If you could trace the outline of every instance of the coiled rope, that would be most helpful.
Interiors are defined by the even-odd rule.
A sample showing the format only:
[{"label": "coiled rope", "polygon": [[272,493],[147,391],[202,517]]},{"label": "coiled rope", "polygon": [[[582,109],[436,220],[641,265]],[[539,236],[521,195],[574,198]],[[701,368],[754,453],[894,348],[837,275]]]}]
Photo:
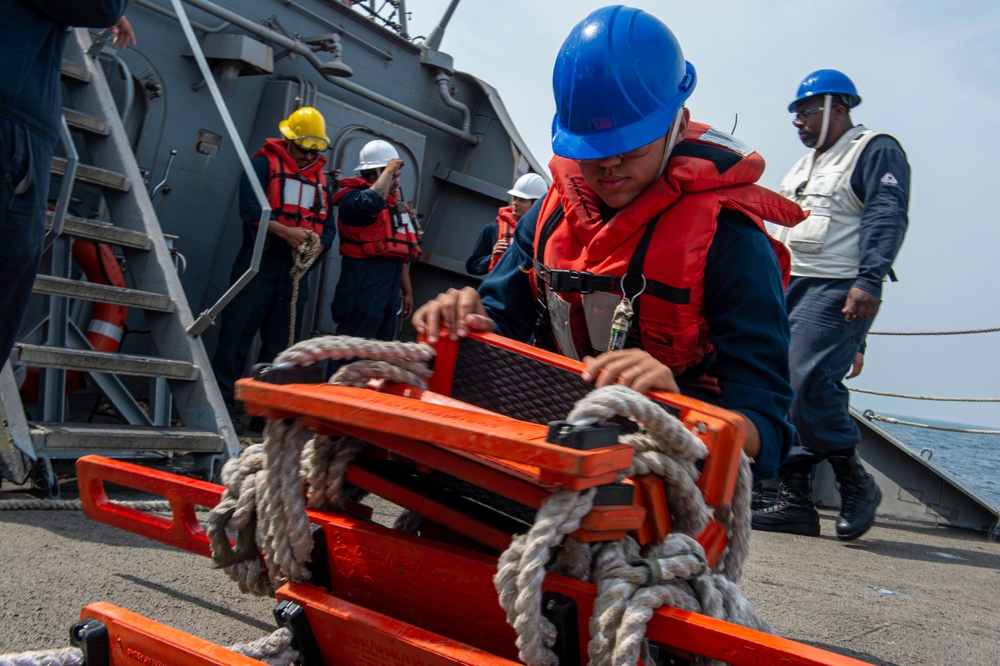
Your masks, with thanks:
[{"label": "coiled rope", "polygon": [[[235,644],[227,649],[274,666],[290,666],[300,659],[300,653],[292,647],[292,633],[286,628],[280,628],[268,636],[249,643]],[[0,666],[83,666],[85,658],[81,649],[73,647],[62,648],[0,655]]]},{"label": "coiled rope", "polygon": [[599,589],[590,623],[589,663],[598,666],[633,666],[646,652],[645,627],[654,610],[664,603],[770,633],[772,627],[756,616],[736,585],[749,546],[750,522],[749,504],[751,474],[748,460],[744,455],[732,504],[716,512],[715,517],[724,526],[729,537],[727,549],[713,570],[708,568],[704,550],[692,536],[703,529],[713,514],[697,487],[699,465],[708,454],[704,444],[673,417],[646,397],[620,386],[610,386],[594,391],[577,403],[567,420],[575,424],[597,423],[621,415],[639,423],[640,432],[621,438],[636,447],[632,467],[621,476],[655,474],[663,478],[674,531],[661,542],[641,548],[630,536],[616,543],[583,544],[564,536],[575,530],[592,505],[593,492],[557,491],[544,502],[529,533],[514,538],[509,548],[500,557],[494,583],[510,624],[516,631],[520,659],[531,666],[551,666],[559,662],[553,650],[557,629],[541,615],[541,584],[547,570],[595,582]]},{"label": "coiled rope", "polygon": [[[267,421],[262,443],[249,446],[223,466],[221,476],[226,489],[219,504],[211,512],[206,530],[216,559],[229,551],[229,531],[256,537],[252,542],[244,537],[254,556],[223,568],[242,590],[260,596],[270,595],[286,581],[304,582],[310,578],[307,564],[313,545],[305,507],[321,510],[341,508],[345,501],[343,480],[348,464],[363,446],[360,441],[346,437],[334,438],[320,435],[306,441],[306,432],[297,418]],[[427,363],[434,355],[433,348],[424,344],[376,341],[340,336],[326,336],[295,344],[275,359],[275,365],[308,365],[328,360],[360,359],[341,368],[329,381],[335,384],[365,385],[368,378],[385,378],[425,387],[430,371]],[[263,566],[257,555],[257,541],[264,556]]]},{"label": "coiled rope", "polygon": [[[522,660],[530,666],[555,664],[555,627],[541,616],[541,585],[548,570],[595,582],[599,588],[591,622],[590,663],[600,666],[632,666],[647,650],[645,626],[655,609],[665,603],[768,632],[771,626],[756,616],[736,585],[748,548],[750,529],[750,466],[743,456],[732,505],[711,511],[696,485],[708,449],[693,433],[654,402],[624,387],[610,386],[593,392],[577,403],[567,419],[582,426],[621,416],[635,420],[641,430],[622,439],[635,447],[632,466],[620,476],[655,474],[663,479],[674,531],[661,542],[641,547],[629,537],[615,543],[583,544],[567,537],[591,508],[595,491],[556,491],[541,506],[529,533],[515,537],[500,558],[494,581],[500,602],[518,635],[517,644]],[[252,445],[223,467],[222,479],[227,488],[208,522],[207,531],[215,556],[229,552],[229,533],[238,532],[250,556],[224,568],[244,591],[267,596],[286,581],[307,581],[310,575],[307,565],[312,546],[306,510],[338,508],[346,501],[343,482],[348,464],[364,444],[354,439],[316,436],[308,441],[299,419],[269,420],[262,444]],[[424,387],[434,349],[424,344],[390,343],[330,336],[295,344],[276,358],[276,364],[306,365],[327,360],[362,359],[343,367],[330,381],[363,385],[371,378],[397,377],[401,381]],[[694,539],[715,516],[729,535],[728,547],[714,568],[708,568],[703,547]],[[409,515],[404,521],[411,529],[417,518]]]},{"label": "coiled rope", "polygon": [[297,326],[297,306],[301,279],[313,264],[322,251],[319,235],[309,230],[308,239],[293,250],[293,266],[290,272],[290,276],[292,280],[292,294],[290,308],[289,346],[294,345]]}]

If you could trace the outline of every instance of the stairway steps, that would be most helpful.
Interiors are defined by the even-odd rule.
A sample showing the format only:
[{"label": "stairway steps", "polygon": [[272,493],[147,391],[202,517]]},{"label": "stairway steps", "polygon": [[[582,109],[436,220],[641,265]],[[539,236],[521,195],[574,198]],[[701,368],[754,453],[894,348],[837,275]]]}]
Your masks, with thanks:
[{"label": "stairway steps", "polygon": [[100,118],[83,113],[69,108],[63,107],[62,112],[68,126],[71,128],[92,133],[97,135],[108,136],[110,130],[107,122]]},{"label": "stairway steps", "polygon": [[104,451],[127,452],[155,451],[160,452],[215,452],[221,449],[222,439],[218,433],[184,428],[102,424],[34,423],[31,428],[31,437],[37,448],[45,450],[52,457],[59,457],[58,452]]},{"label": "stairway steps", "polygon": [[192,381],[198,378],[199,370],[194,364],[187,362],[144,356],[21,343],[17,343],[11,355],[11,362],[16,365],[32,366],[150,377],[160,377],[179,380]]},{"label": "stairway steps", "polygon": [[[90,165],[78,164],[76,171],[76,180],[87,184],[114,189],[127,193],[131,188],[131,183],[127,177],[120,173]],[[67,161],[64,157],[52,157],[51,172],[61,176],[65,174]]]},{"label": "stairway steps", "polygon": [[[63,234],[94,241],[107,243],[116,246],[147,250],[151,247],[150,239],[143,233],[121,228],[105,222],[67,215],[64,221]],[[54,215],[50,210],[46,217],[47,228],[51,228]]]},{"label": "stairway steps", "polygon": [[173,312],[174,305],[168,296],[151,292],[43,275],[37,275],[32,291],[36,293],[100,302],[110,303],[160,312]]},{"label": "stairway steps", "polygon": [[69,60],[62,59],[60,71],[62,76],[69,79],[85,83],[89,83],[92,78],[85,66],[76,63]]}]

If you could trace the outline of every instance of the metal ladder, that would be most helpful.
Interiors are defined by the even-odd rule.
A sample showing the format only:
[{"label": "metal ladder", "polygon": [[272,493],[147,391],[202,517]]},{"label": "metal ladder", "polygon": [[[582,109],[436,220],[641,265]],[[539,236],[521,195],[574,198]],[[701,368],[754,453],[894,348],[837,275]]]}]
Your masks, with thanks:
[{"label": "metal ladder", "polygon": [[[85,29],[75,29],[68,40],[61,74],[65,83],[63,145],[67,157],[53,157],[51,173],[61,181],[60,201],[48,217],[47,251],[33,290],[44,314],[34,327],[27,325],[0,376],[0,475],[21,484],[33,473],[53,498],[60,493],[51,460],[74,459],[93,452],[119,459],[192,452],[196,467],[213,479],[227,458],[238,455],[240,445],[200,338],[188,332],[194,321],[166,238],[161,229],[101,67],[86,53],[93,40]],[[132,354],[95,351],[72,315],[85,301],[118,304],[143,311],[152,345],[148,353]],[[71,243],[79,238],[115,247],[125,260],[132,289],[96,284],[71,278]],[[118,425],[67,422],[66,370],[85,371],[123,422]],[[41,368],[40,420],[27,419],[13,370],[17,366]],[[65,215],[71,193],[75,199],[88,198],[99,213],[91,219]],[[143,387],[134,378],[151,378],[147,408],[133,394]],[[70,131],[74,132],[88,164],[79,163]],[[175,410],[182,427],[171,426]]]}]

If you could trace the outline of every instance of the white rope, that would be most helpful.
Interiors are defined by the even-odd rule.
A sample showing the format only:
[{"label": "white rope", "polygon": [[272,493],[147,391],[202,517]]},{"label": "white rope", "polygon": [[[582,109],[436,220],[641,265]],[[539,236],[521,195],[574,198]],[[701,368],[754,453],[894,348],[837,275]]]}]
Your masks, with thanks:
[{"label": "white rope", "polygon": [[435,355],[434,348],[424,343],[389,342],[344,336],[322,336],[297,343],[277,356],[274,361],[275,365],[289,364],[300,366],[311,365],[324,360],[345,360],[357,358],[373,360],[384,360],[409,369],[421,377],[428,377],[433,373],[426,365]]},{"label": "white rope", "polygon": [[911,332],[887,331],[869,331],[867,335],[904,336],[936,336],[959,335],[975,334],[1000,332],[1000,328],[996,327],[992,328],[975,329],[965,330],[943,331]]},{"label": "white rope", "polygon": [[[72,510],[83,511],[82,501],[78,499],[74,500],[30,499],[17,499],[13,498],[0,501],[0,510]],[[170,502],[160,500],[150,501],[114,501],[115,505],[126,506],[140,511],[153,512],[171,511]]]},{"label": "white rope", "polygon": [[898,419],[878,414],[870,410],[866,410],[862,415],[867,419],[898,425],[914,427],[949,432],[989,435],[1000,435],[1000,430],[994,429],[983,429],[952,427],[927,424]]},{"label": "white rope", "polygon": [[1000,402],[1000,397],[996,398],[984,398],[950,397],[927,396],[880,391],[853,387],[847,387],[849,391],[866,394],[917,400],[955,402],[982,403],[989,403]]},{"label": "white rope", "polygon": [[306,274],[322,250],[319,236],[313,232],[309,230],[307,240],[292,250],[293,258],[293,266],[289,273],[292,280],[292,294],[290,306],[290,319],[288,343],[289,347],[294,344],[297,327],[297,320],[298,304],[301,278]]},{"label": "white rope", "polygon": [[0,656],[0,666],[83,666],[83,652],[77,648],[68,647],[57,649],[5,654]]},{"label": "white rope", "polygon": [[[308,564],[312,548],[312,541],[306,507],[319,510],[340,509],[345,504],[344,479],[348,465],[364,445],[358,440],[317,436],[306,442],[306,433],[298,419],[268,420],[262,444],[247,446],[238,458],[227,462],[222,469],[222,480],[227,489],[208,522],[207,531],[215,557],[230,551],[229,533],[250,533],[256,520],[254,544],[258,545],[264,557],[264,564],[251,552],[249,559],[225,566],[226,573],[237,582],[241,590],[262,596],[271,594],[286,581],[302,582],[310,579]],[[344,367],[330,381],[336,384],[350,382],[363,387],[370,378],[382,378],[423,386],[431,372],[426,363],[435,356],[433,348],[423,344],[387,342],[340,336],[327,336],[298,343],[278,356],[274,363],[309,364],[328,360],[361,359]]]},{"label": "white rope", "polygon": [[558,659],[552,650],[557,632],[553,624],[542,616],[542,596],[541,585],[546,573],[545,566],[551,555],[551,551],[562,542],[564,536],[577,529],[582,518],[590,511],[595,491],[591,489],[582,493],[567,491],[556,491],[543,502],[536,515],[535,523],[526,535],[516,536],[498,561],[498,569],[493,579],[501,607],[506,611],[508,622],[519,635],[516,642],[521,660],[533,666],[556,666]]},{"label": "white rope", "polygon": [[[301,655],[292,646],[292,633],[286,628],[280,628],[268,636],[249,643],[235,644],[227,649],[274,666],[291,666],[299,660]],[[25,652],[0,655],[0,666],[84,666],[84,657],[81,649],[73,647]]]},{"label": "white rope", "polygon": [[[635,448],[632,466],[622,476],[653,474],[662,477],[672,517],[672,533],[661,542],[641,548],[630,536],[618,542],[588,545],[560,537],[574,530],[591,506],[580,494],[562,491],[553,495],[540,510],[534,526],[526,535],[515,537],[507,551],[501,555],[494,583],[510,624],[517,632],[520,659],[531,666],[555,665],[555,628],[541,616],[541,585],[546,569],[596,583],[599,589],[590,623],[589,663],[602,666],[633,666],[646,651],[645,626],[657,607],[666,604],[770,632],[770,626],[755,616],[736,584],[748,549],[750,526],[749,508],[751,479],[748,459],[744,455],[732,504],[714,512],[714,516],[725,528],[729,538],[727,549],[713,570],[708,569],[703,548],[695,539],[713,515],[697,487],[700,465],[708,454],[703,442],[664,409],[647,398],[621,386],[610,386],[594,391],[577,403],[566,420],[581,425],[603,422],[618,415],[633,419],[640,427],[639,432],[621,438]],[[551,553],[562,544],[554,559]]]}]

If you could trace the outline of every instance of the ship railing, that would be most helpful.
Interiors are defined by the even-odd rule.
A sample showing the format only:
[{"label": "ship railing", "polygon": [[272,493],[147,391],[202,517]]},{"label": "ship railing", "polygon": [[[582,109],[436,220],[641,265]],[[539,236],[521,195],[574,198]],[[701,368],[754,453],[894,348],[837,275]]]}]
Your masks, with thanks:
[{"label": "ship railing", "polygon": [[[891,424],[943,431],[971,434],[1000,435],[1000,429],[965,428],[937,425],[899,419],[876,413],[872,409],[868,409],[863,412],[864,418],[871,421],[878,421]],[[945,402],[984,403],[1000,403],[1000,397],[953,397],[922,395],[883,391],[853,387],[846,388],[853,393],[914,400]],[[940,331],[869,331],[868,335],[887,336],[941,336],[964,335],[1000,332],[1000,326],[989,328]]]}]

